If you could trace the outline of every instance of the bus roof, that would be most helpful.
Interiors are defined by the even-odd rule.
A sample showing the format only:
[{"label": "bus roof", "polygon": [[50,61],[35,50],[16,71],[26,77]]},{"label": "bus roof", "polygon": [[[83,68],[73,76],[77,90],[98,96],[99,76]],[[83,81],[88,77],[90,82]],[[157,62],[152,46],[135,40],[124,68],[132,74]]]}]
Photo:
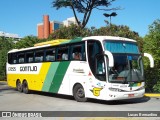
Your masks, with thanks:
[{"label": "bus roof", "polygon": [[34,46],[36,47],[37,46],[41,46],[48,45],[52,46],[65,44],[69,43],[73,43],[82,41],[82,38],[80,37],[78,37],[74,39],[58,39],[45,42],[35,44]]},{"label": "bus roof", "polygon": [[122,37],[108,36],[89,36],[91,37],[86,37],[82,39],[85,40],[97,40],[101,41],[106,40],[118,40],[116,41],[120,40],[118,41],[124,41],[137,42],[135,40]]},{"label": "bus roof", "polygon": [[19,49],[14,49],[9,51],[8,53],[21,52],[19,51],[30,50],[40,48],[42,48],[52,46],[61,45],[69,43],[74,43],[82,41],[82,37],[78,37],[74,39],[59,39],[48,41],[35,44],[34,47],[23,48]]},{"label": "bus roof", "polygon": [[124,41],[137,42],[134,40],[130,39],[121,37],[107,36],[89,36],[91,37],[87,37],[81,38],[83,37],[78,37],[74,39],[58,39],[45,42],[38,43],[33,46],[35,47],[31,47],[19,49],[14,49],[8,52],[8,53],[17,52],[23,51],[26,50],[31,50],[33,49],[47,47],[52,46],[61,45],[69,43],[74,43],[82,41],[93,40],[103,41],[104,40],[115,40]]}]

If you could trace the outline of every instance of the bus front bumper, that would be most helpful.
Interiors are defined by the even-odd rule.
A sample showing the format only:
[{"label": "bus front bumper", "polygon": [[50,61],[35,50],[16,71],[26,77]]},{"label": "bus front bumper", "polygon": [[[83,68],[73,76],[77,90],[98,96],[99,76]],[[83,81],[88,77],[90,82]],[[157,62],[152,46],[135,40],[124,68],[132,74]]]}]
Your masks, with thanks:
[{"label": "bus front bumper", "polygon": [[139,98],[143,97],[145,93],[145,89],[143,89],[139,91],[125,92],[113,92],[111,91],[107,93],[107,100],[119,100],[128,99]]}]

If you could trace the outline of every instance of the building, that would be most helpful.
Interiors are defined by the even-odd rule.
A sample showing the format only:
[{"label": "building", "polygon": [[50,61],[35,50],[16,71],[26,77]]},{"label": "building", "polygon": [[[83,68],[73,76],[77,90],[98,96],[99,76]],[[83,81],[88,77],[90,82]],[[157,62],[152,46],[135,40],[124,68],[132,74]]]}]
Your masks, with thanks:
[{"label": "building", "polygon": [[61,22],[55,21],[51,21],[49,20],[49,16],[48,15],[44,15],[43,18],[43,23],[41,23],[37,24],[37,29],[38,37],[39,39],[48,38],[51,33],[55,31],[53,30],[55,30],[59,29],[62,24],[63,26],[63,23]]},{"label": "building", "polygon": [[77,26],[77,23],[75,17],[70,17],[72,18],[66,18],[68,19],[63,21],[63,25],[67,27],[71,25],[72,24],[76,24]]},{"label": "building", "polygon": [[21,36],[20,38],[18,34],[8,33],[1,31],[0,32],[0,37],[11,38],[15,40],[16,41],[20,40],[21,38]]},{"label": "building", "polygon": [[43,18],[43,23],[38,23],[37,26],[37,35],[39,39],[48,38],[50,34],[54,32],[54,31],[58,29],[63,25],[68,27],[68,26],[72,24],[76,24],[76,21],[74,17],[68,18],[69,19],[62,21],[64,22],[54,21],[50,21],[49,19],[49,15],[44,15]]}]

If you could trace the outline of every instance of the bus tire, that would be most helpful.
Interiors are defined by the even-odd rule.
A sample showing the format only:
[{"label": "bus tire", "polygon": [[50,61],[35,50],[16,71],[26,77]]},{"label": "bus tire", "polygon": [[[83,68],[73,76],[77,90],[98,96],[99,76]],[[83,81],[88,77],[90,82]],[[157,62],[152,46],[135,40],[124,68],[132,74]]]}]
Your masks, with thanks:
[{"label": "bus tire", "polygon": [[28,94],[30,91],[29,90],[27,81],[23,81],[22,90],[23,88],[23,93]]},{"label": "bus tire", "polygon": [[75,87],[73,89],[73,95],[74,97],[77,102],[86,102],[87,100],[87,98],[85,98],[85,92],[83,86],[79,84],[75,85]]},{"label": "bus tire", "polygon": [[16,89],[20,92],[22,92],[22,85],[20,81],[21,80],[17,80],[16,85]]}]

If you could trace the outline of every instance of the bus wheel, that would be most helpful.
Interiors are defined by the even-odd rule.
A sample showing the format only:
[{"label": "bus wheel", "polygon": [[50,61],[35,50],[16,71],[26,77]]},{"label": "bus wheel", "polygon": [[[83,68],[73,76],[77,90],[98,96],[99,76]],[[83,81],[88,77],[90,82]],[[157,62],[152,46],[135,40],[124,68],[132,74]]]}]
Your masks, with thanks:
[{"label": "bus wheel", "polygon": [[20,81],[18,80],[16,83],[16,89],[20,92],[22,92],[22,86]]},{"label": "bus wheel", "polygon": [[83,87],[81,86],[83,85],[78,84],[74,87],[73,91],[73,95],[76,101],[79,102],[86,102],[87,100],[87,98],[85,98],[85,92]]},{"label": "bus wheel", "polygon": [[29,93],[28,85],[27,81],[24,81],[22,87],[24,93],[27,94]]}]

